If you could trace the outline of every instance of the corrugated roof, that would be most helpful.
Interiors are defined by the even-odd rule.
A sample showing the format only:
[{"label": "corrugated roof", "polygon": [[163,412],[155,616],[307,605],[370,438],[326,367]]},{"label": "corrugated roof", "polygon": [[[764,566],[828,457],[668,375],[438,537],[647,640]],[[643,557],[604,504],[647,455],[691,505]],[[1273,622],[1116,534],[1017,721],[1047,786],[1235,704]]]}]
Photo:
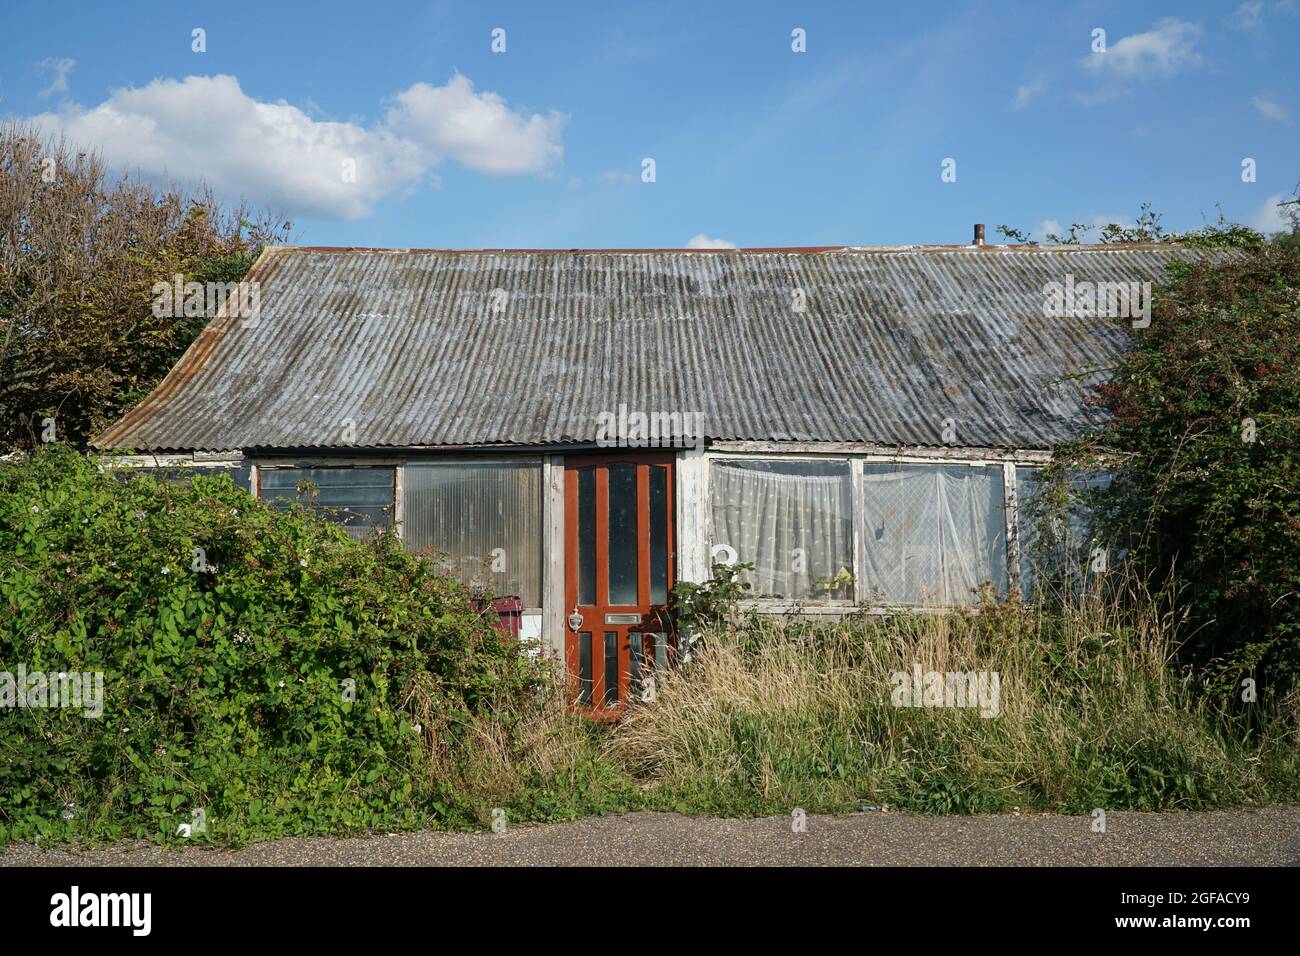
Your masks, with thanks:
[{"label": "corrugated roof", "polygon": [[[167,378],[142,404],[97,440],[98,447],[161,451],[323,447],[356,448],[594,442],[602,411],[701,412],[705,437],[715,440],[853,441],[927,446],[944,444],[944,419],[955,422],[955,445],[1048,449],[1099,420],[1083,400],[1086,387],[1114,363],[1128,342],[1121,322],[1105,318],[1044,318],[1043,289],[1051,281],[1159,281],[1169,261],[1196,253],[1166,246],[997,247],[993,246],[741,251],[468,251],[269,248],[246,277],[260,283],[261,315],[255,328],[223,316],[213,319]],[[793,309],[800,289],[806,310]]]}]

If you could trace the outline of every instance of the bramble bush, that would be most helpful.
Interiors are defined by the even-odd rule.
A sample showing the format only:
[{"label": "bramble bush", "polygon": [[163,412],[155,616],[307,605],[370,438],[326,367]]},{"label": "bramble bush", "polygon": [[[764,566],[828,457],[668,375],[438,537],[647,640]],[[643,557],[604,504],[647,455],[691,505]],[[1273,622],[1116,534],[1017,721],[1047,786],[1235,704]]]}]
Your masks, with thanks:
[{"label": "bramble bush", "polygon": [[1284,696],[1300,682],[1300,241],[1284,235],[1229,259],[1175,265],[1168,283],[1156,290],[1151,323],[1097,398],[1110,414],[1109,425],[1061,454],[1064,461],[1107,456],[1114,481],[1100,501],[1102,522],[1110,539],[1128,545],[1135,569],[1144,579],[1172,589],[1190,620],[1183,656],[1224,692],[1232,692],[1248,677],[1257,681],[1259,699]]},{"label": "bramble bush", "polygon": [[[1178,655],[1219,698],[1250,704],[1249,686],[1258,700],[1281,700],[1300,692],[1300,369],[1300,214],[1293,200],[1284,204],[1292,228],[1271,238],[1225,219],[1185,233],[1167,232],[1148,204],[1131,227],[1113,223],[1101,230],[1101,242],[1167,242],[1220,253],[1170,265],[1168,280],[1155,289],[1150,326],[1135,333],[1135,345],[1092,398],[1109,416],[1097,431],[1056,449],[1054,463],[1039,476],[1045,487],[1036,518],[1047,531],[1081,512],[1093,514],[1097,535],[1124,557],[1144,586],[1167,591],[1189,621]],[[1096,469],[1110,473],[1110,486],[1081,493],[1068,487],[1073,479]],[[1091,227],[1075,223],[1067,236],[1048,235],[1048,243],[1078,244]],[[1029,242],[1025,232],[1000,225],[999,231],[1014,242]],[[1049,551],[1056,542],[1048,532],[1037,541]]]},{"label": "bramble bush", "polygon": [[437,763],[494,699],[524,699],[541,681],[540,669],[473,610],[464,589],[428,563],[407,555],[389,534],[363,544],[305,511],[274,511],[220,475],[174,484],[122,469],[106,472],[71,449],[56,447],[0,469],[0,671],[104,672],[103,717],[86,717],[81,709],[0,709],[0,845],[8,839],[140,837],[169,840],[195,810],[204,810],[207,840],[225,843],[289,834],[474,823],[484,811],[467,807]]}]

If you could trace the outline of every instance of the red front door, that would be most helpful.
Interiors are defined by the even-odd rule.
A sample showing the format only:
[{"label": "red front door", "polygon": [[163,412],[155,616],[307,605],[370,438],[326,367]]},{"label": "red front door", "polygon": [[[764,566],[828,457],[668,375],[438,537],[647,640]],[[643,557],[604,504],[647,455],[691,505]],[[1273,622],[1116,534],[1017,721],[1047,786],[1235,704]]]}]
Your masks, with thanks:
[{"label": "red front door", "polygon": [[571,699],[577,707],[602,720],[619,716],[630,701],[648,695],[656,668],[666,667],[669,659],[668,592],[674,582],[673,455],[634,453],[566,458],[565,553],[566,585],[566,660]]}]

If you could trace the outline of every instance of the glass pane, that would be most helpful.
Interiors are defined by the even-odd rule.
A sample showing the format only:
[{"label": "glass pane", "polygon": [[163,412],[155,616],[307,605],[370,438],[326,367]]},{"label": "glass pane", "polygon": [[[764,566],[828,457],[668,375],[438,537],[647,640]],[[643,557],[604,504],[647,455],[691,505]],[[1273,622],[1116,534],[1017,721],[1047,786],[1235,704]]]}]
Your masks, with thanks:
[{"label": "glass pane", "polygon": [[609,603],[613,605],[634,605],[638,603],[638,571],[636,464],[618,463],[608,466],[608,507],[609,511],[608,576]]},{"label": "glass pane", "polygon": [[855,592],[852,570],[852,483],[848,461],[717,460],[711,465],[712,509],[715,546],[724,545],[734,550],[739,563],[753,563],[754,570],[748,573],[752,596],[801,600],[852,600]]},{"label": "glass pane", "polygon": [[1037,476],[1039,469],[1035,467],[1017,466],[1016,473],[1017,510],[1020,586],[1022,598],[1029,600],[1036,590],[1037,570],[1043,559],[1040,550],[1039,524],[1041,507],[1037,498],[1038,486]]},{"label": "glass pane", "polygon": [[208,477],[226,474],[234,485],[244,491],[251,491],[251,469],[248,463],[234,467],[204,466],[166,466],[143,468],[129,470],[123,469],[117,473],[119,479],[132,477],[137,474],[148,475],[160,480],[182,484],[188,483],[195,476]]},{"label": "glass pane", "polygon": [[604,632],[604,692],[603,701],[606,706],[617,702],[619,698],[618,689],[618,663],[617,642],[618,636],[616,632]]},{"label": "glass pane", "polygon": [[325,519],[342,524],[350,537],[362,538],[370,534],[374,527],[391,525],[393,508],[394,467],[360,467],[356,468],[261,468],[260,473],[260,494],[262,499],[279,508],[289,508],[294,502],[319,510]]},{"label": "glass pane", "polygon": [[590,632],[582,632],[578,635],[579,639],[579,703],[584,706],[590,706],[592,702],[593,674],[592,663],[592,641]]},{"label": "glass pane", "polygon": [[662,605],[667,603],[668,547],[667,532],[667,468],[652,465],[649,469],[649,504],[650,604]]},{"label": "glass pane", "polygon": [[[1097,556],[1093,549],[1100,548],[1100,531],[1094,509],[1096,495],[1110,486],[1111,474],[1104,472],[1074,472],[1069,477],[1068,500],[1062,503],[1065,511],[1054,513],[1053,497],[1047,494],[1040,500],[1039,468],[1023,466],[1016,468],[1018,522],[1020,557],[1019,563],[1021,595],[1030,600],[1041,581],[1046,588],[1049,578],[1056,585],[1081,586],[1093,571]],[[1107,548],[1103,568],[1122,558],[1123,550]]]},{"label": "glass pane", "polygon": [[542,467],[538,461],[413,463],[405,466],[403,487],[403,530],[406,547],[413,551],[434,550],[442,554],[449,571],[467,585],[480,587],[498,596],[519,596],[527,607],[540,607],[542,568]]},{"label": "glass pane", "polygon": [[862,582],[862,595],[871,603],[919,605],[948,605],[973,603],[979,586],[991,582],[1000,594],[1006,594],[1005,516],[1002,465],[972,467],[968,465],[863,464],[862,506],[865,526],[864,544],[866,581]]},{"label": "glass pane", "polygon": [[595,491],[595,468],[585,468],[578,472],[578,603],[587,606],[596,604],[596,539],[595,520],[596,514]]},{"label": "glass pane", "polygon": [[655,640],[654,647],[654,665],[656,669],[663,670],[667,668],[668,660],[668,647],[665,633],[656,633],[654,636]]},{"label": "glass pane", "polygon": [[244,464],[236,467],[229,470],[229,474],[234,484],[243,490],[247,491],[251,491],[251,465]]},{"label": "glass pane", "polygon": [[634,700],[640,693],[643,665],[642,665],[646,635],[641,633],[633,633],[629,635],[630,640],[629,699]]}]

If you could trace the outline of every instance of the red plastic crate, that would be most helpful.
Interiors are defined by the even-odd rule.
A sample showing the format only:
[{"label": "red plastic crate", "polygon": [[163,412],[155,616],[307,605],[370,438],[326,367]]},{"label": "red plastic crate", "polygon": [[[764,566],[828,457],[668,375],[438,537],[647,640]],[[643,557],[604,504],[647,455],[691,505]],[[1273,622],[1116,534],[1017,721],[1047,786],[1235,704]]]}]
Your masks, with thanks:
[{"label": "red plastic crate", "polygon": [[522,599],[517,596],[494,598],[491,602],[476,598],[473,603],[476,611],[486,612],[490,603],[491,609],[497,616],[497,627],[506,635],[518,641],[520,635],[523,607]]}]

